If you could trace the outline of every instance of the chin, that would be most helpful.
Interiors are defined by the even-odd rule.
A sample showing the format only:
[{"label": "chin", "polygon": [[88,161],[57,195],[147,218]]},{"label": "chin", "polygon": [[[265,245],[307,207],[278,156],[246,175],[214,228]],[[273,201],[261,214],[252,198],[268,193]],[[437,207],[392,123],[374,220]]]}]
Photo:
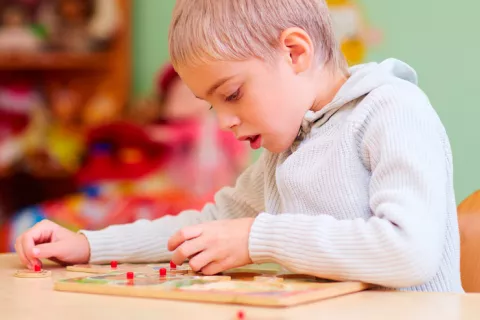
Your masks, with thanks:
[{"label": "chin", "polygon": [[272,153],[277,154],[282,153],[288,150],[291,146],[291,144],[285,145],[281,144],[278,144],[274,145],[265,145],[262,147]]},{"label": "chin", "polygon": [[275,141],[275,143],[268,143],[268,141],[264,141],[264,146],[263,144],[264,149],[265,149],[273,153],[277,154],[290,151],[290,149],[295,142],[297,135],[298,134],[290,135],[284,135],[282,140],[280,141]]}]

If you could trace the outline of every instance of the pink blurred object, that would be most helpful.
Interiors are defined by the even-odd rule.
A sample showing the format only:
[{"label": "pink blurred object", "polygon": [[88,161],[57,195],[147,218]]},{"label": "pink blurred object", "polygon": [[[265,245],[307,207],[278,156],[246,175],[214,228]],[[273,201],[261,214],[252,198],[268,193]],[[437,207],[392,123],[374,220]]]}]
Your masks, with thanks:
[{"label": "pink blurred object", "polygon": [[[157,125],[152,125],[148,129],[151,136],[155,141],[168,145],[171,153],[167,165],[166,170],[181,187],[190,189],[197,194],[215,193],[220,187],[233,184],[237,176],[248,165],[249,155],[249,149],[247,144],[237,141],[232,132],[221,131],[212,112],[208,112],[208,104],[197,99],[185,86],[171,64],[167,63],[161,70],[156,80],[157,88],[157,93],[163,103],[164,119]],[[168,108],[182,107],[183,111],[168,110]],[[171,115],[179,116],[172,119]]]}]

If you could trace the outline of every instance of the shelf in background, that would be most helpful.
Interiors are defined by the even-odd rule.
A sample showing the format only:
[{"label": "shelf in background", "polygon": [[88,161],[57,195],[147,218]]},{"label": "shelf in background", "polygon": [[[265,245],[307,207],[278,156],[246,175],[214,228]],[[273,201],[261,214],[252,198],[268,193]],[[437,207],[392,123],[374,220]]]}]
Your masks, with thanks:
[{"label": "shelf in background", "polygon": [[0,53],[0,71],[31,70],[69,70],[104,69],[108,68],[111,55],[108,53],[88,53],[84,54],[68,53],[14,53]]}]

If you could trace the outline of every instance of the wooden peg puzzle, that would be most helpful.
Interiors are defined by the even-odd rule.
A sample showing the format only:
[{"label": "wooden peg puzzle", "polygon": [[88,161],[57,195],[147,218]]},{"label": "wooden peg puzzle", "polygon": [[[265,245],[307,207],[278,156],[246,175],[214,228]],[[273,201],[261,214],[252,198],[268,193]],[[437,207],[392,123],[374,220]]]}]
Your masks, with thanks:
[{"label": "wooden peg puzzle", "polygon": [[[125,265],[120,265],[114,270],[108,265],[103,267],[104,274],[94,274],[103,268],[91,267],[95,272],[91,275],[58,280],[54,286],[55,290],[72,292],[124,296],[216,303],[250,305],[269,307],[286,307],[326,299],[369,289],[370,285],[358,282],[339,282],[321,279],[308,275],[299,275],[288,272],[279,266],[267,265],[251,265],[226,271],[214,276],[208,276],[194,272],[187,265],[175,266],[168,264],[151,264],[147,265],[134,265],[130,269]],[[84,266],[80,268],[71,268],[68,270],[86,270]]]}]

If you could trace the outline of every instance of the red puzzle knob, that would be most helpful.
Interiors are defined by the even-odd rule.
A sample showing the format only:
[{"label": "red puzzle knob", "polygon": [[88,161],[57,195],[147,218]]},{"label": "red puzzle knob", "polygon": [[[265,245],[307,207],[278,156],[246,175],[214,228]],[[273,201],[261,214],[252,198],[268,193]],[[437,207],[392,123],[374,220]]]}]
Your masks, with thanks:
[{"label": "red puzzle knob", "polygon": [[127,272],[126,275],[127,279],[131,280],[134,279],[134,273],[132,272]]},{"label": "red puzzle knob", "polygon": [[167,272],[166,268],[160,268],[159,271],[160,276],[166,276]]},{"label": "red puzzle knob", "polygon": [[39,265],[34,265],[34,271],[36,272],[40,272],[41,270],[41,266]]},{"label": "red puzzle knob", "polygon": [[176,264],[172,261],[170,261],[170,268],[172,269],[176,269]]},{"label": "red puzzle knob", "polygon": [[116,267],[117,269],[118,263],[117,261],[111,261],[111,268],[115,269]]}]

